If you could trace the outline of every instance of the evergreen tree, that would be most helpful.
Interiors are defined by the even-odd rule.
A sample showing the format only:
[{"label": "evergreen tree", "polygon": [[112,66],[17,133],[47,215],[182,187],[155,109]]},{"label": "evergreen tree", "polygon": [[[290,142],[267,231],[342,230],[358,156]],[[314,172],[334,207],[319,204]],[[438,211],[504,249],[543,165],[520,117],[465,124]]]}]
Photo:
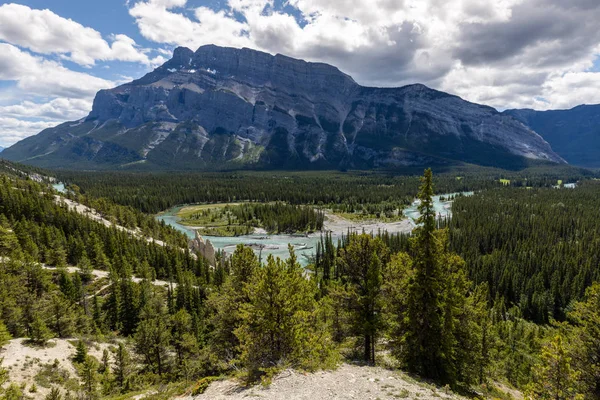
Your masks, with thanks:
[{"label": "evergreen tree", "polygon": [[547,400],[561,400],[582,399],[583,397],[577,393],[577,382],[580,375],[571,367],[571,360],[563,343],[563,339],[561,335],[556,335],[553,340],[543,347],[541,357],[541,362],[534,371],[534,380],[528,389],[527,397],[531,398]]},{"label": "evergreen tree", "polygon": [[439,239],[436,234],[436,217],[432,198],[433,194],[432,169],[427,169],[421,180],[421,185],[418,196],[420,202],[419,209],[420,215],[418,222],[420,226],[415,229],[412,250],[414,254],[414,264],[415,273],[408,287],[407,310],[407,324],[404,336],[405,349],[403,351],[403,358],[410,371],[415,372],[424,377],[436,379],[444,379],[444,343],[442,335],[443,329],[443,289],[442,274],[439,255],[440,251]]},{"label": "evergreen tree", "polygon": [[177,356],[177,362],[179,367],[181,367],[191,354],[197,352],[198,343],[197,342],[196,337],[192,332],[192,317],[184,309],[180,309],[172,318],[172,341],[173,347]]},{"label": "evergreen tree", "polygon": [[53,294],[50,303],[50,309],[52,313],[52,326],[58,337],[62,338],[71,336],[74,328],[72,312],[68,300],[58,294]]},{"label": "evergreen tree", "polygon": [[60,389],[57,387],[52,387],[49,393],[46,395],[45,400],[62,400],[63,397],[62,396]]},{"label": "evergreen tree", "polygon": [[120,342],[116,350],[114,357],[114,365],[113,369],[115,377],[116,382],[119,388],[123,391],[127,386],[128,379],[131,372],[131,359],[128,351],[124,344]]},{"label": "evergreen tree", "polygon": [[146,367],[160,375],[167,372],[169,364],[169,346],[171,337],[171,333],[169,329],[169,319],[164,306],[161,300],[155,297],[146,306],[142,312],[141,319],[134,337],[136,344],[136,349],[139,354],[143,356]]},{"label": "evergreen tree", "polygon": [[[419,224],[411,241],[410,249],[412,260],[409,273],[407,265],[398,269],[409,277],[408,282],[399,286],[405,289],[405,297],[400,293],[396,293],[395,298],[401,301],[394,307],[397,312],[393,326],[400,337],[394,340],[394,352],[409,370],[427,378],[434,379],[444,383],[471,382],[478,379],[478,366],[484,367],[480,347],[482,343],[481,313],[486,307],[484,296],[473,296],[470,289],[472,285],[467,278],[465,263],[459,256],[449,251],[447,230],[436,230],[436,218],[432,200],[433,192],[432,174],[429,168],[424,174],[418,197],[420,201],[419,210],[421,214],[418,220]],[[404,257],[396,260],[402,260],[401,264],[408,264]]]},{"label": "evergreen tree", "polygon": [[290,245],[290,256],[286,262],[269,255],[266,266],[256,269],[243,290],[249,301],[242,305],[241,316],[242,321],[240,327],[234,331],[240,342],[240,359],[248,372],[248,377],[253,378],[269,371],[273,368],[285,366],[315,368],[319,366],[332,355],[330,340],[319,314],[318,304],[315,300],[316,292],[316,285],[304,277],[302,268],[298,263]]},{"label": "evergreen tree", "polygon": [[91,357],[87,356],[84,361],[81,365],[79,371],[82,382],[82,388],[84,392],[87,399],[97,399],[97,392],[98,376],[97,371],[98,365],[96,361]]},{"label": "evergreen tree", "polygon": [[30,325],[30,339],[32,342],[42,346],[46,344],[48,340],[53,336],[51,332],[42,318],[36,315]]},{"label": "evergreen tree", "polygon": [[104,348],[103,351],[101,362],[99,370],[100,373],[105,373],[106,371],[110,371],[109,362],[109,353],[108,349]]},{"label": "evergreen tree", "polygon": [[214,293],[209,296],[208,303],[213,312],[210,322],[213,327],[209,340],[211,351],[217,356],[217,360],[224,360],[226,365],[239,356],[239,341],[234,332],[241,324],[240,307],[249,300],[244,290],[245,284],[249,281],[259,266],[258,260],[252,249],[242,245],[238,245],[231,258],[231,275],[222,286],[220,291]]},{"label": "evergreen tree", "polygon": [[81,364],[85,362],[87,358],[87,348],[83,340],[79,340],[77,343],[76,348],[76,352],[72,360],[76,363]]},{"label": "evergreen tree", "polygon": [[586,290],[585,299],[575,304],[573,311],[569,314],[569,318],[576,324],[572,336],[574,342],[573,351],[574,364],[581,373],[581,377],[588,395],[593,398],[600,398],[600,283],[595,283]]},{"label": "evergreen tree", "polygon": [[356,235],[350,235],[348,246],[341,250],[339,260],[342,282],[346,284],[349,291],[347,307],[351,310],[351,333],[362,338],[364,362],[375,363],[375,348],[377,337],[382,327],[382,313],[383,299],[381,295],[383,267],[389,260],[389,250],[379,238],[373,238],[368,234]]}]

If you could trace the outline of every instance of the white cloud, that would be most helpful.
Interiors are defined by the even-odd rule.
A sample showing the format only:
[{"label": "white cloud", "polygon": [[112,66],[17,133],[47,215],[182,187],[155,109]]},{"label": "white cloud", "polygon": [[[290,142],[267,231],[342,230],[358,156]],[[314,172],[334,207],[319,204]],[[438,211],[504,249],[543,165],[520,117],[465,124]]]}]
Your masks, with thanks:
[{"label": "white cloud", "polygon": [[[295,16],[276,9],[272,0],[229,0],[224,10],[216,11],[204,7],[186,8],[187,1],[139,0],[129,8],[143,36],[154,42],[186,46],[194,49],[205,44],[252,48],[311,60],[332,63],[353,76],[361,84],[382,86],[395,86],[418,82],[499,108],[522,107],[554,107],[573,106],[581,102],[598,102],[595,89],[599,78],[597,73],[586,72],[600,52],[600,32],[597,28],[600,11],[596,0],[492,0],[290,0],[285,3],[297,10]],[[577,83],[570,76],[577,76],[577,82],[586,82],[590,89],[579,88],[576,95],[568,87]]]},{"label": "white cloud", "polygon": [[56,125],[56,122],[40,121],[30,121],[7,117],[0,117],[0,145],[6,146],[14,143],[24,138],[38,133],[42,130]]},{"label": "white cloud", "polygon": [[133,39],[123,34],[111,35],[111,45],[106,41],[98,31],[80,24],[70,19],[64,18],[47,9],[43,10],[33,9],[23,5],[11,3],[0,6],[0,40],[27,48],[34,52],[42,54],[58,54],[65,58],[84,66],[93,66],[96,60],[116,60],[142,63],[147,65],[156,64],[148,56],[145,50],[140,48]]},{"label": "white cloud", "polygon": [[51,97],[63,97],[85,99],[93,97],[98,90],[114,86],[114,83],[91,75],[70,70],[56,62],[33,56],[10,44],[0,43],[0,80],[17,81],[17,87],[22,90],[22,94],[26,94]]},{"label": "white cloud", "polygon": [[0,115],[18,118],[38,118],[57,121],[73,120],[81,118],[88,114],[92,107],[92,101],[85,99],[57,98],[45,103],[38,103],[30,101],[24,101],[18,104],[4,106],[0,106]]}]

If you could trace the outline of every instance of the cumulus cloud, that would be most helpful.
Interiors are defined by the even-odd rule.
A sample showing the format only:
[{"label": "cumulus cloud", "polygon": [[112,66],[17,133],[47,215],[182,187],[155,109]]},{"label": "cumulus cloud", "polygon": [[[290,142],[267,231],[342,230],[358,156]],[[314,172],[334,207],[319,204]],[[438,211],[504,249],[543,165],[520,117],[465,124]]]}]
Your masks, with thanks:
[{"label": "cumulus cloud", "polygon": [[24,138],[40,132],[42,130],[56,125],[56,122],[40,121],[29,121],[15,118],[5,117],[0,117],[0,145],[4,146],[12,144]]},{"label": "cumulus cloud", "polygon": [[18,88],[22,90],[22,94],[27,94],[52,97],[87,98],[93,97],[98,90],[114,86],[114,82],[106,80],[84,73],[73,71],[66,68],[59,63],[34,56],[10,44],[0,43],[0,80],[16,81]]},{"label": "cumulus cloud", "polygon": [[84,99],[58,98],[44,103],[38,103],[31,101],[24,101],[18,104],[4,106],[0,106],[0,115],[18,118],[36,118],[48,120],[62,121],[67,120],[73,120],[81,118],[88,114],[92,107],[92,100]]},{"label": "cumulus cloud", "polygon": [[[600,32],[597,28],[600,12],[597,0],[498,0],[485,2],[477,0],[290,0],[284,3],[286,8],[277,8],[274,0],[229,0],[224,8],[217,11],[205,7],[189,8],[185,0],[139,0],[132,4],[129,13],[134,17],[142,35],[155,42],[196,48],[209,43],[237,47],[248,47],[337,65],[363,85],[394,86],[418,82],[499,108],[520,107],[548,108],[597,101],[594,89],[599,78],[598,73],[587,72],[599,54]],[[569,77],[577,77],[577,82],[586,82],[591,89],[572,93],[565,86],[572,82]]]},{"label": "cumulus cloud", "polygon": [[33,9],[26,6],[12,3],[0,6],[0,39],[41,54],[58,54],[65,58],[81,65],[88,66],[94,65],[96,60],[117,60],[142,63],[148,65],[156,64],[157,60],[153,60],[149,58],[146,51],[138,46],[132,38],[122,34],[112,35],[110,45],[99,32],[89,27],[84,26],[70,19],[64,18],[47,9],[43,10]]}]

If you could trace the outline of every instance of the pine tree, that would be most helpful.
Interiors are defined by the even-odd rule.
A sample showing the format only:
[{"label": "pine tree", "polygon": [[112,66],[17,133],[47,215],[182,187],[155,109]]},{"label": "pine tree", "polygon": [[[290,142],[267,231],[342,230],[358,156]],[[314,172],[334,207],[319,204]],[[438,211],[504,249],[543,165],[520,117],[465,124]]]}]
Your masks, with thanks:
[{"label": "pine tree", "polygon": [[58,337],[62,338],[71,336],[74,326],[72,313],[69,302],[61,294],[53,294],[51,298],[50,307],[52,314],[52,326]]},{"label": "pine tree", "polygon": [[95,399],[97,396],[97,391],[98,377],[97,370],[98,366],[96,361],[91,357],[87,356],[85,360],[81,366],[79,371],[82,382],[82,388],[86,396],[86,399]]},{"label": "pine tree", "polygon": [[197,341],[195,336],[192,332],[192,319],[188,312],[181,308],[172,318],[172,339],[173,347],[177,356],[177,362],[180,367],[184,364],[185,360],[193,353],[197,351]]},{"label": "pine tree", "polygon": [[52,387],[49,393],[46,395],[45,400],[62,400],[63,397],[62,396],[60,389],[57,387]]},{"label": "pine tree", "polygon": [[240,307],[249,301],[244,291],[244,286],[259,267],[258,260],[252,249],[242,245],[238,245],[231,258],[231,275],[222,286],[220,292],[215,292],[209,296],[208,303],[210,309],[214,310],[210,322],[213,327],[209,340],[211,351],[216,355],[218,360],[222,360],[227,364],[236,358],[239,354],[239,341],[234,332],[241,325]]},{"label": "pine tree", "polygon": [[109,353],[108,349],[104,348],[103,351],[101,362],[99,370],[100,373],[105,373],[106,371],[110,371],[109,364]]},{"label": "pine tree", "polygon": [[131,372],[131,359],[129,353],[124,344],[120,342],[116,350],[114,357],[114,367],[113,369],[115,377],[116,383],[122,391],[127,385],[128,380]]},{"label": "pine tree", "polygon": [[52,337],[51,331],[48,328],[45,322],[39,316],[35,316],[30,326],[30,339],[32,342],[42,346],[46,344],[48,340]]},{"label": "pine tree", "polygon": [[575,304],[573,311],[569,314],[569,318],[576,324],[572,337],[574,341],[573,352],[574,361],[579,370],[582,374],[581,378],[587,391],[590,396],[596,398],[600,397],[600,283],[593,283],[586,291],[584,300]]},{"label": "pine tree", "polygon": [[392,325],[398,337],[393,340],[394,352],[411,372],[445,383],[455,384],[458,382],[469,383],[476,380],[482,333],[480,311],[486,307],[481,296],[475,298],[471,292],[472,283],[467,279],[465,262],[457,255],[449,252],[448,235],[445,229],[436,230],[436,217],[432,199],[433,193],[432,174],[429,168],[421,179],[422,184],[419,192],[420,210],[419,224],[410,243],[411,263],[405,260],[401,263],[412,266],[400,268],[409,278],[406,284],[400,285],[406,293],[396,293],[395,298],[400,299],[400,303],[392,307],[398,313],[394,316]]},{"label": "pine tree", "polygon": [[161,375],[167,371],[169,363],[169,346],[171,337],[171,333],[169,329],[169,319],[161,300],[157,298],[153,298],[149,304],[144,308],[141,315],[141,319],[134,337],[136,344],[136,351],[143,356],[145,365],[158,374]]},{"label": "pine tree", "polygon": [[76,348],[76,353],[73,358],[73,361],[76,363],[81,364],[85,362],[87,358],[87,348],[83,340],[79,340],[77,343]]},{"label": "pine tree", "polygon": [[363,339],[364,362],[375,363],[375,349],[376,341],[382,327],[382,315],[383,299],[381,295],[383,266],[389,261],[389,250],[379,238],[373,238],[369,235],[365,234],[358,235],[352,234],[346,247],[340,251],[339,266],[342,282],[346,284],[349,291],[347,307],[351,310],[351,333]]},{"label": "pine tree", "polygon": [[546,400],[561,400],[582,399],[583,397],[577,393],[577,382],[579,378],[579,373],[574,370],[571,365],[571,360],[563,343],[563,339],[561,335],[556,335],[553,340],[548,343],[543,347],[541,357],[541,363],[534,369],[534,380],[528,389],[527,397],[532,398]]},{"label": "pine tree", "polygon": [[240,327],[234,331],[240,342],[240,359],[251,379],[268,371],[274,367],[287,365],[299,367],[316,368],[332,355],[327,329],[322,325],[316,300],[316,285],[304,277],[302,267],[298,264],[294,252],[290,248],[290,257],[284,262],[270,255],[265,266],[257,269],[243,289],[249,301],[242,305],[241,316],[242,321]]},{"label": "pine tree", "polygon": [[86,253],[84,249],[82,254],[77,265],[79,269],[79,273],[83,282],[87,284],[93,279],[93,266],[87,255],[87,251]]},{"label": "pine tree", "polygon": [[435,222],[436,217],[432,198],[433,194],[432,171],[428,168],[421,180],[421,185],[418,196],[420,203],[419,208],[420,216],[418,220],[419,227],[415,229],[412,250],[414,254],[414,266],[415,272],[408,289],[407,314],[408,325],[404,337],[405,346],[404,359],[409,370],[428,378],[438,379],[443,378],[443,343],[442,339],[443,323],[443,308],[442,274],[439,259],[439,245],[436,239]]}]

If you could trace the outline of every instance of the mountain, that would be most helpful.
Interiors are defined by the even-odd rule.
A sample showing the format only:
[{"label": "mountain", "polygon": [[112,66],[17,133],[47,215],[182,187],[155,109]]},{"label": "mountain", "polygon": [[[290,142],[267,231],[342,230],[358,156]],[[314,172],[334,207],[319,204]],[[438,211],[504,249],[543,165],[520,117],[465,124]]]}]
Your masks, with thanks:
[{"label": "mountain", "polygon": [[118,168],[126,166],[171,169],[197,169],[251,166],[270,168],[364,168],[418,165],[463,161],[487,165],[508,166],[525,165],[527,159],[564,162],[539,135],[510,116],[419,84],[396,88],[363,87],[333,66],[321,63],[311,63],[281,55],[273,55],[249,49],[236,49],[206,45],[195,51],[181,47],[175,49],[172,59],[140,79],[97,94],[89,117],[47,129],[12,146],[3,153],[4,158],[46,167],[85,168]]},{"label": "mountain", "polygon": [[4,149],[4,147],[0,146],[0,154]]},{"label": "mountain", "polygon": [[505,115],[509,115],[519,120],[541,135],[561,157],[571,164],[587,167],[600,168],[600,105],[582,105],[569,110],[537,111],[526,109],[505,111]]}]

